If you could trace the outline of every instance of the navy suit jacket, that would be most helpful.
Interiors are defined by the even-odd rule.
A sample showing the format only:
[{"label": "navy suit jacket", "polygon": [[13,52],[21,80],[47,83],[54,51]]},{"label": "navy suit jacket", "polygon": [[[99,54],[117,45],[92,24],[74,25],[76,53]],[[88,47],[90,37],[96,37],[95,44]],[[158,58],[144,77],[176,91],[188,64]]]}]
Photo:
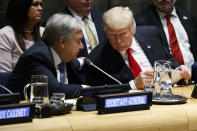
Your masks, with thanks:
[{"label": "navy suit jacket", "polygon": [[[126,64],[119,52],[113,49],[109,42],[103,45],[98,45],[89,55],[90,60],[96,65],[118,80],[123,83],[128,83],[129,81],[134,79],[134,78],[129,68]],[[172,67],[175,68],[179,66],[179,65],[169,54],[166,49],[164,49],[161,43],[161,37],[159,31],[156,27],[149,27],[143,26],[141,27],[137,27],[135,35],[136,40],[139,42],[142,49],[146,55],[152,66],[154,67],[154,61],[159,60],[170,60],[172,63]],[[91,66],[85,65],[85,70],[87,73],[87,83],[91,85],[95,85],[114,84],[119,84],[113,80],[112,80],[106,76],[102,73]]]},{"label": "navy suit jacket", "polygon": [[48,78],[48,87],[49,95],[52,95],[53,92],[60,92],[65,93],[66,98],[71,98],[80,96],[82,87],[80,86],[82,85],[75,85],[78,83],[80,84],[81,82],[77,73],[73,67],[74,67],[73,63],[71,62],[66,64],[68,77],[68,83],[70,84],[62,84],[57,81],[57,74],[52,54],[48,46],[42,41],[38,41],[38,42],[34,44],[34,45],[24,52],[22,56],[19,59],[8,81],[7,87],[12,90],[10,91],[21,93],[21,98],[25,98],[23,96],[23,89],[25,85],[31,82],[31,76],[34,75],[46,75]]},{"label": "navy suit jacket", "polygon": [[[185,29],[188,36],[190,45],[190,49],[193,54],[195,61],[197,61],[197,21],[195,17],[191,15],[191,13],[190,12],[186,10],[181,8],[175,7],[176,8],[176,12],[184,28]],[[161,32],[163,43],[165,47],[169,48],[169,44],[168,44],[166,36],[164,31],[163,28],[161,21],[157,12],[156,13],[156,8],[152,5],[150,6],[141,12],[135,15],[135,20],[137,25],[139,26],[143,25],[150,26],[155,26],[159,28]],[[186,18],[188,19],[185,19]]]},{"label": "navy suit jacket", "polygon": [[[103,12],[95,10],[92,10],[91,12],[91,16],[96,28],[97,34],[98,34],[99,44],[101,44],[105,43],[107,38],[106,39],[106,35],[103,29],[102,24],[102,20]],[[89,55],[88,54],[86,43],[84,38],[83,37],[82,42],[84,46],[84,49],[80,51],[80,52],[78,56],[78,57],[85,56],[85,57]],[[67,14],[74,16],[72,14],[68,8],[68,7],[63,11],[61,12]]]}]

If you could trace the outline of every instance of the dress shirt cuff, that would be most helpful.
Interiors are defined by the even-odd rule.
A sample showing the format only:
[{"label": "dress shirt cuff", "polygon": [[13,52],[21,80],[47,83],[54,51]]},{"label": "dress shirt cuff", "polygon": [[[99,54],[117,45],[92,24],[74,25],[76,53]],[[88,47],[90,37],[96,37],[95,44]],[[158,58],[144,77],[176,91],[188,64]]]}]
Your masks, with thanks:
[{"label": "dress shirt cuff", "polygon": [[80,58],[76,59],[78,60],[80,65],[79,70],[81,70],[84,64],[84,60]]},{"label": "dress shirt cuff", "polygon": [[81,85],[82,87],[82,89],[88,88],[92,86],[86,85]]},{"label": "dress shirt cuff", "polygon": [[137,90],[136,86],[135,85],[133,80],[132,80],[128,82],[130,83],[129,84],[131,88],[131,90]]}]

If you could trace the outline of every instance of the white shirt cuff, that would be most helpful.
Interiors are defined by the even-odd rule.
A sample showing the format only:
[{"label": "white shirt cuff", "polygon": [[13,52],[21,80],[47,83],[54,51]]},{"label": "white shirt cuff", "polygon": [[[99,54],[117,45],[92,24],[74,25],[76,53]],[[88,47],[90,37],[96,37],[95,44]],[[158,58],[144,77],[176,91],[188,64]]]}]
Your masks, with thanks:
[{"label": "white shirt cuff", "polygon": [[137,90],[136,86],[135,85],[133,80],[132,80],[128,82],[130,83],[129,84],[131,88],[131,90]]},{"label": "white shirt cuff", "polygon": [[79,58],[76,60],[78,60],[80,65],[79,70],[81,70],[84,64],[84,60]]}]

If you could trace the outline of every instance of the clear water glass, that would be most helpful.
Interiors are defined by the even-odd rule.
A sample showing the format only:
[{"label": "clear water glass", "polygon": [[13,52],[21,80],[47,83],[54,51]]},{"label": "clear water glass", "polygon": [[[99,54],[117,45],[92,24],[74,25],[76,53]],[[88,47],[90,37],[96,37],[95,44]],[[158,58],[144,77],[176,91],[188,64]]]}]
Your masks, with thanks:
[{"label": "clear water glass", "polygon": [[172,89],[171,72],[171,63],[170,61],[162,60],[158,60],[160,61],[155,61],[154,66],[154,78],[155,94],[156,96],[160,95],[161,96],[157,98],[159,98],[163,101],[171,99],[172,93]]}]

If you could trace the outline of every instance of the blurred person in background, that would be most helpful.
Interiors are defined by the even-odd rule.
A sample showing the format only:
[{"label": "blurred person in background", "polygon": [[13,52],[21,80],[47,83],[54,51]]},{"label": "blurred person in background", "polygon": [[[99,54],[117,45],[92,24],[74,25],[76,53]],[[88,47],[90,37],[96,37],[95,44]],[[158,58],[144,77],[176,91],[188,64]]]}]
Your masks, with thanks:
[{"label": "blurred person in background", "polygon": [[[63,11],[62,12],[70,15],[77,19],[80,23],[82,27],[83,37],[82,42],[84,46],[84,49],[80,51],[79,56],[79,57],[84,56],[86,57],[90,53],[93,48],[99,44],[103,44],[105,42],[106,38],[106,36],[102,26],[102,20],[103,12],[97,10],[91,9],[93,8],[94,0],[68,0],[68,4],[65,10]],[[89,33],[90,32],[92,33]]]},{"label": "blurred person in background", "polygon": [[40,27],[40,23],[42,14],[42,0],[10,0],[8,4],[7,10],[5,15],[6,19],[6,22],[7,26],[6,26],[0,30],[0,55],[1,53],[0,59],[1,71],[4,72],[12,72],[19,58],[24,51],[34,44],[34,42],[40,39],[42,34],[44,30],[44,28]]},{"label": "blurred person in background", "polygon": [[197,79],[197,72],[195,71],[197,68],[197,63],[195,64],[193,63],[197,61],[197,21],[196,17],[193,16],[192,13],[187,10],[183,8],[181,8],[175,5],[176,1],[177,0],[152,0],[152,4],[148,7],[142,11],[135,15],[136,24],[139,26],[140,25],[151,26],[155,26],[159,28],[162,36],[163,42],[163,46],[164,46],[169,49],[173,57],[179,64],[188,66],[189,68],[195,68],[195,70],[192,70],[192,77],[195,76],[196,81]]}]

